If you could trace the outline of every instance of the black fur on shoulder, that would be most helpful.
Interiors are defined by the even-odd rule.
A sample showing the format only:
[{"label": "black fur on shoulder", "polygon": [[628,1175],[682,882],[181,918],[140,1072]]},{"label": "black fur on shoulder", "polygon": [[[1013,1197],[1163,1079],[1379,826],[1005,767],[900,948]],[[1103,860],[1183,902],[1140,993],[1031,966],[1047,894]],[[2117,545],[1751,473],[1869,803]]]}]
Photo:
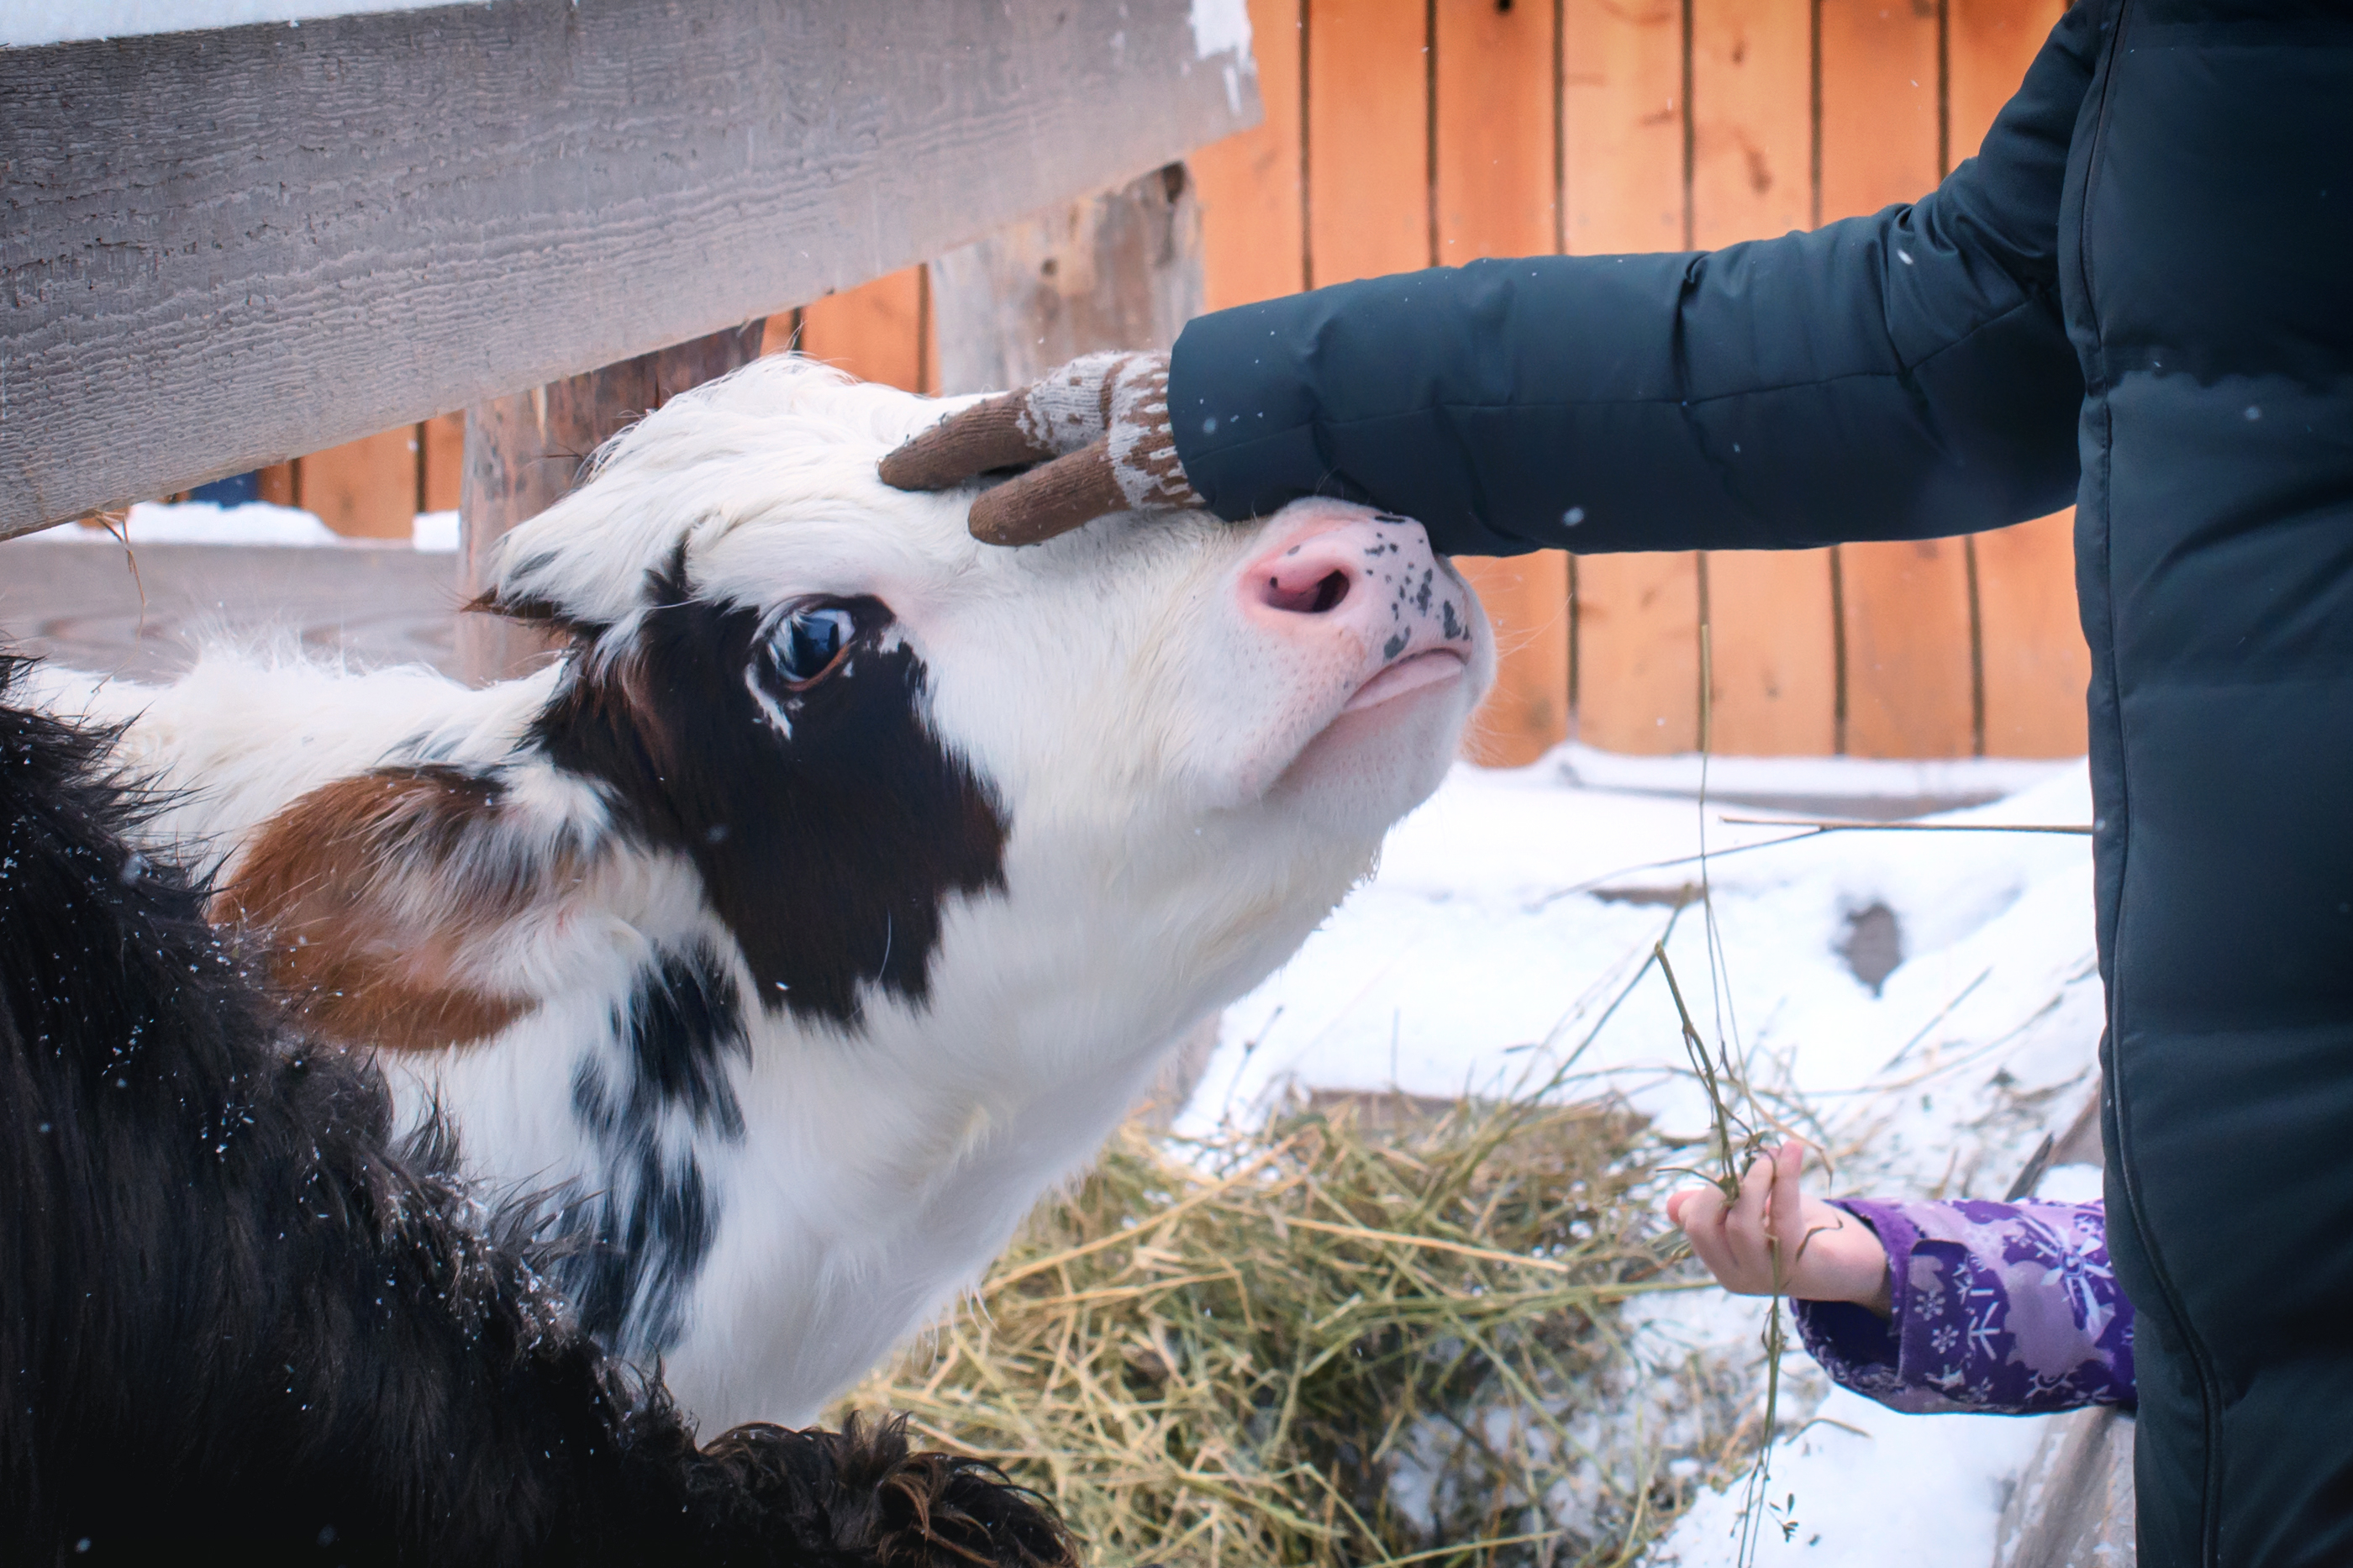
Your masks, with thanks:
[{"label": "black fur on shoulder", "polygon": [[246,1563],[670,1563],[1035,1568],[1075,1560],[1047,1505],[975,1460],[910,1451],[901,1425],[853,1426],[839,1434],[746,1426],[701,1447],[661,1389],[603,1357],[541,1279],[525,1219],[485,1214],[451,1175],[447,1148],[394,1142],[385,1085],[373,1070],[303,1046],[203,918],[205,889],[132,847],[142,796],[110,773],[111,737],[13,704],[26,664],[0,653],[0,1563],[163,1560],[192,1547],[228,1548]]}]

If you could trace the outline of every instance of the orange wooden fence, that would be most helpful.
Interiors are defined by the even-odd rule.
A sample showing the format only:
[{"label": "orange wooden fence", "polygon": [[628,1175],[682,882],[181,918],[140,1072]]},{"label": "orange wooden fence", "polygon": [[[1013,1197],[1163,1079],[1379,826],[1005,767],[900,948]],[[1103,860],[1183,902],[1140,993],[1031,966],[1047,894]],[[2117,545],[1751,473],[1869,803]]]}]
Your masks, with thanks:
[{"label": "orange wooden fence", "polygon": [[[1209,306],[1232,305],[1335,281],[1495,255],[1701,248],[1803,227],[1921,195],[1975,147],[2064,5],[2049,0],[1250,0],[1265,123],[1197,155]],[[1713,745],[1725,753],[2067,756],[2084,749],[2087,656],[2075,618],[2068,514],[1970,539],[1852,545],[1827,551],[1531,557],[1466,563],[1500,628],[1504,668],[1477,743],[1485,760],[1522,763],[1565,736],[1626,752],[1666,752],[1699,744],[1703,623],[1711,654]],[[346,532],[406,532],[407,506],[453,506],[458,458],[448,417],[299,460],[276,488]],[[923,269],[913,268],[771,320],[770,347],[791,342],[868,377],[931,391],[934,360]]]}]

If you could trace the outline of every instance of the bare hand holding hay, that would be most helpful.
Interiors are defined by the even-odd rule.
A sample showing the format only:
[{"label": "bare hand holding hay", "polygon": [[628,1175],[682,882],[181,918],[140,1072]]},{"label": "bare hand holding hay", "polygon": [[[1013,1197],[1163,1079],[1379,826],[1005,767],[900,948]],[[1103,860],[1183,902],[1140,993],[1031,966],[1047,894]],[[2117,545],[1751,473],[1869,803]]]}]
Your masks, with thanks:
[{"label": "bare hand holding hay", "polygon": [[1803,1144],[1792,1141],[1761,1152],[1744,1174],[1736,1202],[1712,1184],[1676,1192],[1667,1200],[1668,1217],[1683,1230],[1695,1254],[1725,1289],[1738,1295],[1786,1296],[1799,1300],[1854,1302],[1886,1319],[1891,1313],[1892,1294],[1887,1254],[1878,1237],[1858,1218],[1802,1192]]}]

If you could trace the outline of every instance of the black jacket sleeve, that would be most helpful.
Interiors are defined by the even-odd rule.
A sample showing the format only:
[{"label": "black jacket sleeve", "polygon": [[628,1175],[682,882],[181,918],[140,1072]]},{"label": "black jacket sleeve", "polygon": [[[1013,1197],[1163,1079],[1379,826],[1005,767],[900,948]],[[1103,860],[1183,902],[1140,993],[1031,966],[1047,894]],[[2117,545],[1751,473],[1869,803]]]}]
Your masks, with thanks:
[{"label": "black jacket sleeve", "polygon": [[1444,552],[1802,547],[1846,540],[1940,536],[2000,526],[2058,510],[2073,497],[2082,374],[2060,319],[2056,227],[2067,155],[2094,62],[2094,6],[2076,6],[2060,24],[1982,148],[1924,200],[1806,232],[1706,253],[1504,259],[1351,283],[1200,317],[1173,351],[1169,402],[1178,451],[1191,482],[1220,516],[1259,516],[1304,494],[1339,495],[1419,519]]}]

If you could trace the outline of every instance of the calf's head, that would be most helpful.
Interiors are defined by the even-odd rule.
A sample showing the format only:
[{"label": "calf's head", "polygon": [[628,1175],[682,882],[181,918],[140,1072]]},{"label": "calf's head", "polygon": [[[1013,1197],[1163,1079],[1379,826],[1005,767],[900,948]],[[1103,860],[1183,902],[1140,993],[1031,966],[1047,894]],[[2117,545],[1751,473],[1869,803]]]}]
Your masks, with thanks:
[{"label": "calf's head", "polygon": [[[777,356],[673,400],[606,448],[590,482],[506,539],[494,606],[560,628],[579,648],[530,736],[561,772],[585,779],[638,842],[691,858],[765,1012],[853,1030],[877,1010],[921,1012],[948,965],[998,995],[1060,984],[1049,956],[1075,943],[1124,952],[1134,984],[1194,1011],[1220,1003],[1277,963],[1368,866],[1386,828],[1436,787],[1493,667],[1491,637],[1472,592],[1410,521],[1316,500],[1244,526],[1201,515],[1108,518],[1045,545],[1016,550],[976,544],[964,524],[972,492],[901,493],[875,477],[878,458],[938,416],[941,405]],[[959,920],[983,951],[955,963]]]}]

